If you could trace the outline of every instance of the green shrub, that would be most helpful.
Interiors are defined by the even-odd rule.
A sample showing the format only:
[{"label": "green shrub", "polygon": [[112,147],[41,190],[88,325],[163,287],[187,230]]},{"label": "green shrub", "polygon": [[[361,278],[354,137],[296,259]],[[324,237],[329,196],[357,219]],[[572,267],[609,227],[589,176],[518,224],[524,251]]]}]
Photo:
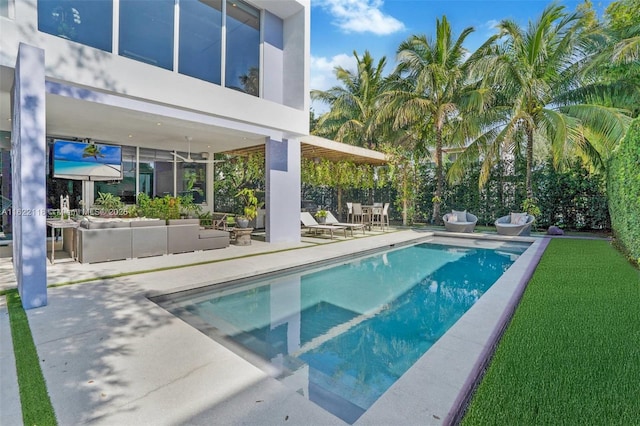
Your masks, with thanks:
[{"label": "green shrub", "polygon": [[152,218],[157,218],[165,220],[174,219],[178,219],[184,216],[197,215],[201,207],[193,203],[193,199],[190,195],[174,197],[167,195],[160,197],[151,198],[146,193],[138,193],[137,205],[130,209],[130,213],[134,216]]},{"label": "green shrub", "polygon": [[614,152],[609,164],[607,186],[609,197],[609,208],[614,234],[623,248],[631,258],[640,264],[640,135],[640,119],[635,119],[629,129],[626,136]]}]

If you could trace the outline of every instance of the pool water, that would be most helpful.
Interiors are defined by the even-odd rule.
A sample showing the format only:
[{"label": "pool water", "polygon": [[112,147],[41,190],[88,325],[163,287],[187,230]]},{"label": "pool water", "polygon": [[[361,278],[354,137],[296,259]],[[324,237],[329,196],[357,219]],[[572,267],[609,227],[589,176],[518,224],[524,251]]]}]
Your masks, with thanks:
[{"label": "pool water", "polygon": [[459,247],[427,243],[420,243],[317,269],[273,277],[226,288],[210,289],[175,298],[162,306],[223,342],[230,341],[270,364],[269,370],[280,380],[304,396],[348,423],[354,422],[440,338],[499,278],[529,245],[512,244],[496,249]]}]

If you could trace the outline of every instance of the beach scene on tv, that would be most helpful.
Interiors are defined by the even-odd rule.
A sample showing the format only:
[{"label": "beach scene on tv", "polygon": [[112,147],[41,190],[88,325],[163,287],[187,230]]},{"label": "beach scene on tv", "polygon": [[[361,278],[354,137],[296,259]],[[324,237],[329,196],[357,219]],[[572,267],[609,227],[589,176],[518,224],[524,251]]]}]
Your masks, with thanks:
[{"label": "beach scene on tv", "polygon": [[78,142],[71,141],[55,140],[53,148],[53,165],[54,175],[58,177],[65,177],[71,179],[88,179],[95,180],[122,179],[122,151],[120,146]]}]

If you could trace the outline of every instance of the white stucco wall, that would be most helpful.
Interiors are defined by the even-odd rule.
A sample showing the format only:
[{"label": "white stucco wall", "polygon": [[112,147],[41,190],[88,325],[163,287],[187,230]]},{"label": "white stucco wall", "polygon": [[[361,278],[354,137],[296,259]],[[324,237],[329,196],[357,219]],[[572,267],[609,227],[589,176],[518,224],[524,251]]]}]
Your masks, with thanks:
[{"label": "white stucco wall", "polygon": [[47,305],[46,236],[46,184],[45,175],[46,165],[44,51],[31,46],[21,45],[16,66],[15,78],[12,147],[12,203],[13,261],[19,293],[25,310]]},{"label": "white stucco wall", "polygon": [[[298,65],[307,62],[301,57],[306,51],[302,47],[309,36],[308,22],[304,20],[305,10],[284,20],[283,24],[290,37],[300,39],[297,44],[290,41],[285,45],[285,52],[274,49],[264,49],[263,62],[270,67],[284,55],[283,76],[278,76],[274,87],[283,87],[282,80],[292,84],[278,97],[284,99],[284,104],[251,96],[204,81],[127,58],[37,31],[37,0],[21,0],[16,2],[16,20],[2,18],[0,47],[2,51],[0,58],[1,66],[14,67],[19,41],[45,50],[46,78],[125,95],[131,97],[193,110],[217,116],[269,127],[290,133],[299,134],[308,134],[308,110],[304,110],[308,91],[301,90],[307,83],[308,74]],[[273,6],[281,8],[290,4],[294,11],[300,9],[301,5],[295,1],[272,2]],[[260,6],[269,7],[270,2],[261,2]],[[299,32],[292,36],[292,28]],[[269,99],[279,98],[270,94]],[[290,101],[292,97],[296,98],[295,102]],[[270,86],[270,81],[263,84]]]},{"label": "white stucco wall", "polygon": [[295,242],[300,241],[300,161],[301,152],[299,139],[290,139],[286,141],[280,141],[269,139],[266,143],[265,151],[266,163],[266,198],[267,210],[266,225],[267,233],[266,238],[268,242]]}]

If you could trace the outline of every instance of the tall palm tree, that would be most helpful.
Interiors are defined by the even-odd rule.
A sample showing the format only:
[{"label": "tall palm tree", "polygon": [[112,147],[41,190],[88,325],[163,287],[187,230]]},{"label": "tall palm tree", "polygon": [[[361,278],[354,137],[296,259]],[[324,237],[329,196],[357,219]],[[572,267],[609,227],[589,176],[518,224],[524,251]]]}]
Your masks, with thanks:
[{"label": "tall palm tree", "polygon": [[512,20],[503,20],[498,26],[500,33],[494,45],[483,50],[484,58],[476,64],[476,71],[497,93],[496,98],[501,100],[500,104],[490,110],[492,125],[484,127],[484,133],[471,144],[467,154],[483,155],[486,171],[491,163],[499,160],[503,149],[516,153],[524,147],[526,159],[526,177],[525,182],[527,198],[533,199],[532,177],[534,140],[549,142],[555,166],[559,166],[574,154],[578,154],[596,164],[603,164],[604,156],[624,135],[630,121],[624,110],[606,105],[593,84],[593,75],[583,73],[592,53],[586,47],[585,33],[580,31],[580,13],[567,14],[562,6],[551,4],[542,13],[537,21],[531,22],[525,30]]},{"label": "tall palm tree", "polygon": [[456,39],[453,35],[447,17],[443,16],[441,20],[437,18],[435,39],[422,35],[413,35],[401,43],[397,50],[397,58],[398,64],[389,83],[391,88],[385,92],[383,115],[392,114],[394,119],[394,129],[406,128],[416,139],[418,152],[426,153],[430,144],[435,147],[436,185],[434,196],[433,222],[441,222],[440,208],[444,187],[443,160],[443,148],[453,143],[452,130],[470,104],[469,100],[478,99],[471,94],[479,95],[476,87],[470,85],[466,75],[466,66],[468,53],[463,44],[468,35],[475,30],[471,27],[464,29]]},{"label": "tall palm tree", "polygon": [[374,66],[374,59],[367,50],[361,58],[354,50],[357,67],[355,73],[340,66],[335,68],[335,76],[341,84],[326,91],[315,90],[311,91],[311,99],[324,101],[329,104],[331,109],[320,117],[316,126],[315,134],[358,146],[362,146],[372,149],[377,148],[381,140],[379,123],[377,119],[377,113],[380,95],[383,90],[384,79],[383,72],[386,62],[386,57],[382,57]]}]

